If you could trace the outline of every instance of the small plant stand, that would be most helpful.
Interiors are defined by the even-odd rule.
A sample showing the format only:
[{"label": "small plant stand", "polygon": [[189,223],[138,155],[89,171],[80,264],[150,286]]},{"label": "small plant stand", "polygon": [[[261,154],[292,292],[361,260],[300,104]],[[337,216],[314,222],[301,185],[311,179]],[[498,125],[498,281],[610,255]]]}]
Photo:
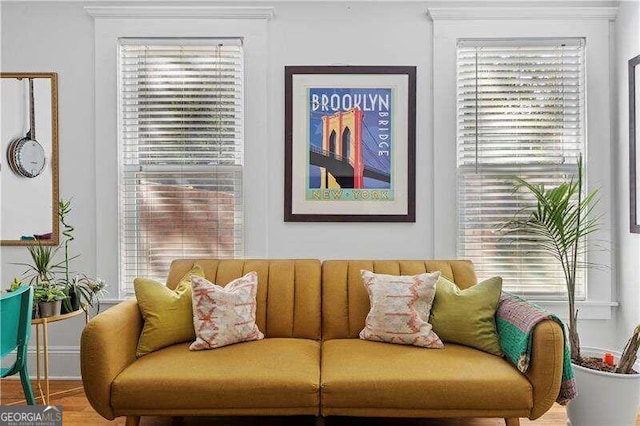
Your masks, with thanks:
[{"label": "small plant stand", "polygon": [[[35,326],[36,330],[36,385],[43,405],[49,405],[50,400],[49,376],[48,371],[49,364],[48,347],[48,324],[54,322],[66,320],[75,317],[84,313],[85,317],[85,324],[88,322],[89,316],[85,310],[87,306],[83,306],[82,308],[72,312],[64,314],[49,317],[32,319],[31,324]],[[41,379],[41,360],[42,359],[43,368],[44,392]],[[42,327],[42,340],[40,337],[41,333],[40,330]],[[37,402],[38,396],[35,397]],[[41,353],[41,346],[42,348],[42,356]]]}]

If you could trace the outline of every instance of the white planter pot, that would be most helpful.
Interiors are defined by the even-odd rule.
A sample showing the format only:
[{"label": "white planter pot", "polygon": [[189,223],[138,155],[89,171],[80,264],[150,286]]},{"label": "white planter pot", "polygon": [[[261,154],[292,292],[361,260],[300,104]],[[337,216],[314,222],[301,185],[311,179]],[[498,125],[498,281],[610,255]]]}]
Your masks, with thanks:
[{"label": "white planter pot", "polygon": [[[567,424],[571,426],[635,426],[640,404],[640,374],[617,374],[593,370],[573,364],[578,396],[568,404],[567,409],[568,419]],[[618,363],[621,353],[595,348],[581,348],[582,356],[602,357],[607,352],[611,352]],[[640,372],[640,367],[636,363],[635,370]]]}]

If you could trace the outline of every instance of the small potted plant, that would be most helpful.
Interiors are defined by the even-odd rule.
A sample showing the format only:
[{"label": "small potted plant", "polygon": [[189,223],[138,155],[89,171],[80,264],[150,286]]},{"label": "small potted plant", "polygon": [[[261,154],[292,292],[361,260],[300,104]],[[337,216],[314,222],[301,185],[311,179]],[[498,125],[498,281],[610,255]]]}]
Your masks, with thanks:
[{"label": "small potted plant", "polygon": [[92,279],[82,274],[80,275],[76,275],[73,280],[73,285],[81,301],[82,308],[87,312],[88,308],[96,307],[96,313],[99,313],[100,309],[100,300],[106,293],[106,283],[100,279]]},{"label": "small potted plant", "polygon": [[40,285],[37,285],[34,290],[34,298],[38,303],[39,314],[41,318],[44,318],[59,315],[61,311],[61,306],[62,302],[67,296],[62,290],[55,285],[51,284],[44,284]]},{"label": "small potted plant", "polygon": [[[24,285],[26,285],[19,277],[15,277],[10,285],[10,286],[7,290],[7,292],[12,292],[17,290]],[[38,310],[38,306],[37,301],[33,300],[32,311],[32,319],[37,318]]]},{"label": "small potted plant", "polygon": [[12,292],[18,290],[23,284],[19,277],[14,277],[14,278],[11,284],[10,285],[9,289],[7,289],[7,292]]}]

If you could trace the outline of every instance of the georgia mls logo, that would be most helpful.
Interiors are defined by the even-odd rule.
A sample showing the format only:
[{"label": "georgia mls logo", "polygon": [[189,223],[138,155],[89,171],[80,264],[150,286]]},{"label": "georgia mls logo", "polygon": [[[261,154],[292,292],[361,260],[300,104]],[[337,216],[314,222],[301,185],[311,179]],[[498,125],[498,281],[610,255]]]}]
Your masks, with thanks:
[{"label": "georgia mls logo", "polygon": [[44,414],[48,412],[52,412],[57,413],[61,415],[61,410],[60,410],[55,406],[48,406],[44,409],[43,414]]},{"label": "georgia mls logo", "polygon": [[0,406],[0,426],[62,426],[62,406],[46,406],[38,405],[28,406]]}]

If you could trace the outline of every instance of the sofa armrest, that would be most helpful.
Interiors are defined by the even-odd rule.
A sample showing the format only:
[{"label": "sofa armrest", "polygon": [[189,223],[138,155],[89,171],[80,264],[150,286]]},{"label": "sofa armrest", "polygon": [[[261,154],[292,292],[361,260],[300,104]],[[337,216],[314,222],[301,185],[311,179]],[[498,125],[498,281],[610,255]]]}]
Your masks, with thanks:
[{"label": "sofa armrest", "polygon": [[83,330],[81,338],[81,372],[86,395],[93,408],[101,415],[111,421],[115,416],[111,404],[111,385],[113,381],[126,367],[134,362],[136,358],[136,348],[143,325],[143,320],[136,300],[127,300],[107,310],[90,320]]},{"label": "sofa armrest", "polygon": [[564,336],[561,327],[557,322],[550,320],[543,320],[534,327],[533,334],[531,357],[528,369],[525,374],[533,387],[533,405],[529,418],[533,420],[538,418],[551,408],[559,394],[562,378],[564,347]]}]

